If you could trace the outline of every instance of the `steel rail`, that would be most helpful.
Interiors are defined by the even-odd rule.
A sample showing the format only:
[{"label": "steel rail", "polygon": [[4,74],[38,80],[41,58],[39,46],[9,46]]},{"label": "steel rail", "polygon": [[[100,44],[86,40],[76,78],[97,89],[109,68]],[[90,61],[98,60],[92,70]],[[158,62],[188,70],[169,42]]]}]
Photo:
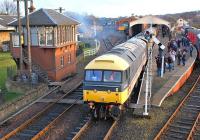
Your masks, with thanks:
[{"label": "steel rail", "polygon": [[81,97],[77,98],[74,102],[74,103],[73,103],[68,107],[58,116],[51,122],[42,130],[31,139],[31,140],[35,140],[39,139],[48,132],[51,127],[62,117],[65,113],[75,105],[76,105],[76,102],[82,98],[83,97],[79,98]]},{"label": "steel rail", "polygon": [[200,120],[200,113],[199,113],[195,121],[195,123],[194,123],[192,128],[187,138],[187,140],[192,140],[193,139],[193,135],[195,131],[195,129],[198,124]]},{"label": "steel rail", "polygon": [[[82,127],[79,131],[72,139],[73,140],[79,140],[84,133],[85,131],[86,133],[86,131],[91,125],[93,121],[91,117]],[[116,121],[115,119],[108,131],[104,137],[104,139],[102,140],[109,140],[111,136],[112,132],[118,123],[120,119],[121,115],[120,113],[119,119],[118,117]]]},{"label": "steel rail", "polygon": [[112,133],[114,129],[117,125],[122,115],[123,110],[124,112],[124,107],[122,104],[121,109],[122,109],[119,116],[115,119],[114,120],[113,124],[112,125],[104,137],[104,139],[102,140],[109,140],[111,137]]},{"label": "steel rail", "polygon": [[117,121],[116,119],[108,131],[103,140],[109,140],[111,137],[112,133],[114,129],[118,123],[119,119]]},{"label": "steel rail", "polygon": [[38,119],[41,115],[50,109],[50,107],[51,107],[62,99],[67,95],[73,91],[74,90],[81,85],[82,81],[80,81],[74,88],[70,90],[65,94],[61,97],[56,100],[55,102],[51,103],[41,111],[28,120],[24,123],[22,124],[18,127],[6,135],[2,138],[0,139],[3,140],[7,140],[18,133],[19,132],[30,125],[32,123]]},{"label": "steel rail", "polygon": [[200,79],[200,74],[198,78],[199,79],[197,79],[192,87],[188,93],[186,97],[184,97],[184,98],[179,105],[175,111],[168,120],[159,132],[154,139],[155,140],[159,140],[161,136],[164,132],[166,130],[167,130],[168,127],[171,122],[175,117],[176,115],[179,111],[183,105],[190,95],[194,90],[194,88],[195,88],[197,84]]},{"label": "steel rail", "polygon": [[89,121],[88,119],[88,122],[83,125],[83,126],[79,131],[72,139],[72,140],[76,140],[80,139],[81,135],[83,135],[84,132],[88,129],[92,122],[91,118]]}]

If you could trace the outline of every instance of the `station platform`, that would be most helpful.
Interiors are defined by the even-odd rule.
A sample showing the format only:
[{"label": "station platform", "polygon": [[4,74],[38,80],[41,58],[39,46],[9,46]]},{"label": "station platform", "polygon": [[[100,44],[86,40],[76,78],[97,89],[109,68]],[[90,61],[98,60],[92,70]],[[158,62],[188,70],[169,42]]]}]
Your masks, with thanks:
[{"label": "station platform", "polygon": [[[166,71],[163,75],[163,77],[158,77],[157,74],[157,69],[155,57],[158,53],[158,46],[154,46],[153,51],[153,66],[152,71],[153,71],[152,90],[151,97],[149,101],[148,100],[148,105],[158,106],[158,107],[162,105],[162,103],[165,99],[167,97],[177,92],[182,86],[186,81],[192,72],[193,70],[194,64],[196,59],[197,53],[196,49],[193,49],[193,57],[191,57],[189,56],[189,52],[187,52],[186,59],[186,64],[185,66],[179,65],[177,65],[177,61],[176,61],[174,69],[170,73],[167,69]],[[145,104],[145,82],[144,80],[141,91],[139,95],[137,103],[135,108],[143,108]],[[159,39],[161,43],[167,46],[168,39],[166,36],[165,38],[161,38]]]}]

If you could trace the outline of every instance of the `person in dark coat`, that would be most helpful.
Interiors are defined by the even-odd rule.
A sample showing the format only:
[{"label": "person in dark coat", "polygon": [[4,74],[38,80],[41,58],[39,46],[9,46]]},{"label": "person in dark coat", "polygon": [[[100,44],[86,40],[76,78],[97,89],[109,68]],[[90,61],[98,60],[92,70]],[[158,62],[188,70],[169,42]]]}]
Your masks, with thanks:
[{"label": "person in dark coat", "polygon": [[181,38],[177,39],[177,44],[179,49],[181,46],[181,39],[179,39]]},{"label": "person in dark coat", "polygon": [[177,53],[177,65],[180,65],[181,63],[182,53],[181,55],[181,50],[179,49]]},{"label": "person in dark coat", "polygon": [[192,57],[193,47],[192,43],[190,43],[190,57]]},{"label": "person in dark coat", "polygon": [[186,58],[186,51],[184,49],[182,55],[182,60],[183,66],[185,66]]},{"label": "person in dark coat", "polygon": [[161,76],[161,72],[162,62],[160,57],[159,54],[156,58],[155,56],[157,67],[157,76]]},{"label": "person in dark coat", "polygon": [[173,61],[171,57],[172,56],[168,56],[168,60],[169,70],[170,72],[172,69],[172,65]]}]

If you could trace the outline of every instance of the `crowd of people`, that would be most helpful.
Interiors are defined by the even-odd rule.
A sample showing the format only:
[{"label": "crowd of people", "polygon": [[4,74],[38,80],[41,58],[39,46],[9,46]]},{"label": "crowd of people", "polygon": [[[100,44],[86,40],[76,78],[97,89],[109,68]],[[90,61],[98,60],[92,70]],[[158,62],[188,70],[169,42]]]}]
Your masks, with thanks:
[{"label": "crowd of people", "polygon": [[170,40],[167,45],[167,52],[160,52],[163,50],[159,50],[159,52],[159,53],[157,57],[155,57],[157,66],[157,76],[161,76],[162,64],[162,55],[164,56],[163,65],[163,72],[164,74],[166,70],[170,71],[174,70],[174,68],[175,64],[185,66],[186,62],[186,54],[189,53],[191,58],[194,47],[187,37],[185,36],[181,36],[174,39]]}]

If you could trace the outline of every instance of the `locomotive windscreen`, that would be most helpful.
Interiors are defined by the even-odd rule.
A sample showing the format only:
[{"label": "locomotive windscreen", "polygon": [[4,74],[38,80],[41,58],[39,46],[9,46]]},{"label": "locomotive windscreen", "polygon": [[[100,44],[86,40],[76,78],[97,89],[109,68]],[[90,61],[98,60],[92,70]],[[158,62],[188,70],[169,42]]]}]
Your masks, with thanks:
[{"label": "locomotive windscreen", "polygon": [[86,70],[85,75],[85,81],[90,81],[105,82],[111,82],[118,83],[122,81],[122,75],[121,71],[104,70],[103,70]]}]

